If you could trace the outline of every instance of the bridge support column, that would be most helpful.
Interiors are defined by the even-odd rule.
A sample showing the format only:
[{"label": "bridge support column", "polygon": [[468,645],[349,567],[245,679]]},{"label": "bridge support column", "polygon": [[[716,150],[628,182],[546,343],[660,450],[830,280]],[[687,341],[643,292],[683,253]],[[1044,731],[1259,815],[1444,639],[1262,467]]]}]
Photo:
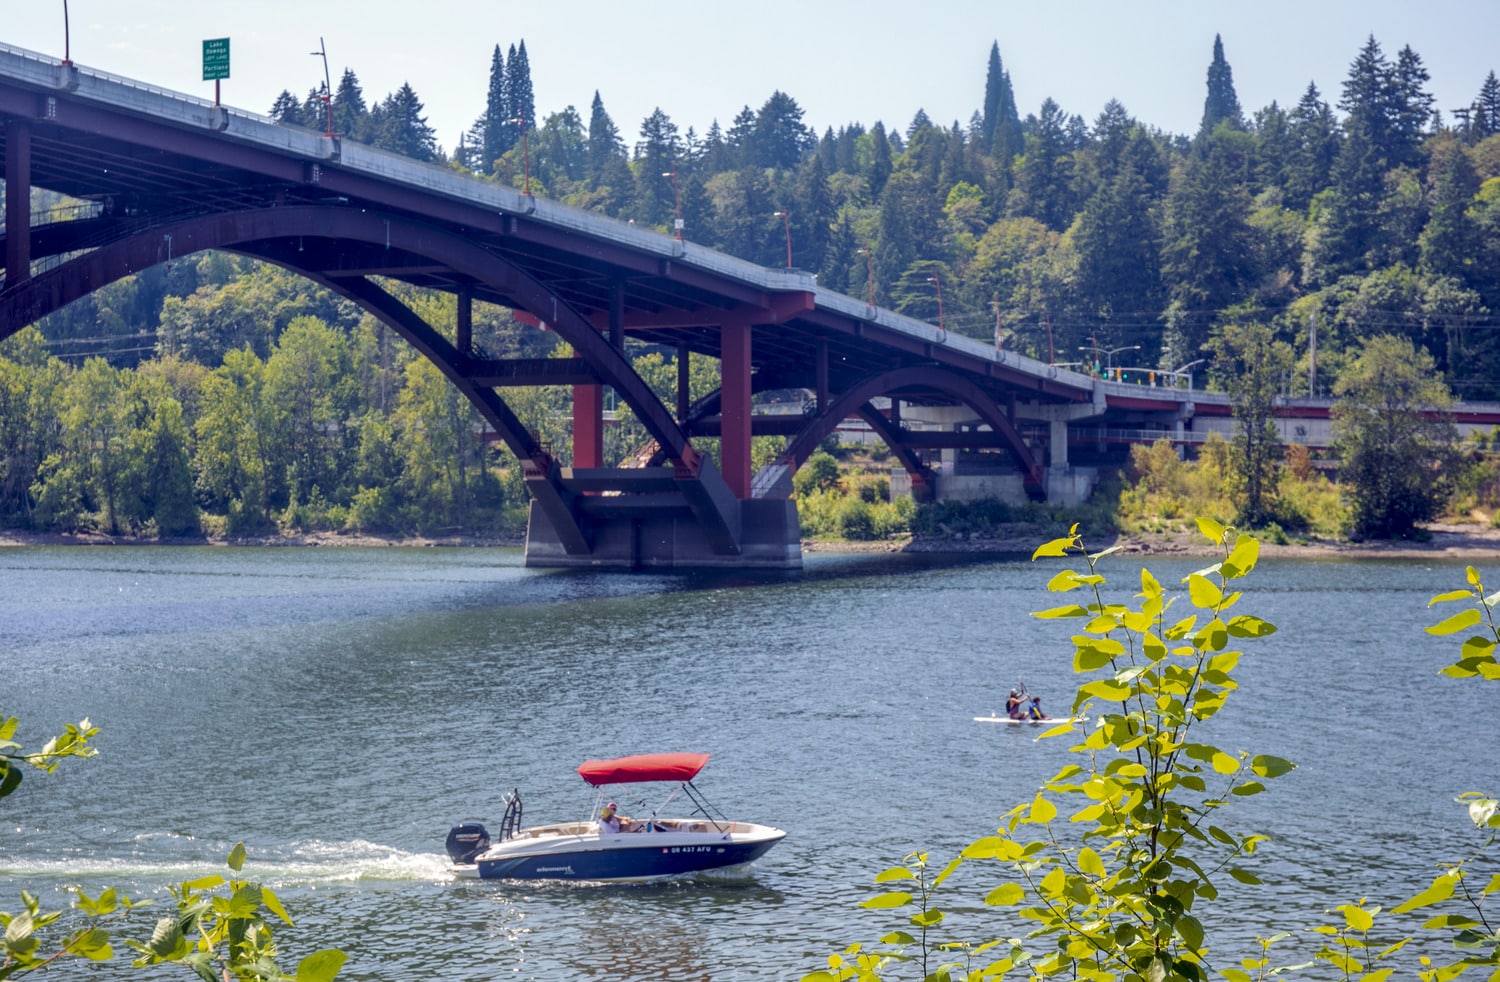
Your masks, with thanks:
[{"label": "bridge support column", "polygon": [[31,164],[30,127],[20,120],[7,120],[6,125],[6,152],[4,174],[6,185],[5,199],[6,211],[5,231],[6,235],[5,264],[5,286],[10,289],[30,276],[30,176]]},{"label": "bridge support column", "polygon": [[600,384],[573,386],[573,468],[603,468],[603,388]]},{"label": "bridge support column", "polygon": [[1049,467],[1064,471],[1068,466],[1068,422],[1064,419],[1054,419],[1049,422]]},{"label": "bridge support column", "polygon": [[721,453],[723,478],[728,487],[740,500],[750,498],[751,478],[751,331],[748,324],[732,324],[721,327]]}]

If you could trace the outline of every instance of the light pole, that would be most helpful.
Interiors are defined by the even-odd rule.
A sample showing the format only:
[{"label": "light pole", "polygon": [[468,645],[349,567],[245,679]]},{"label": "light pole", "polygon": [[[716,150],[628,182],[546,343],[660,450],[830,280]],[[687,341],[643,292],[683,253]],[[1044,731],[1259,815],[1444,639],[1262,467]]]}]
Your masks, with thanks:
[{"label": "light pole", "polygon": [[325,71],[325,84],[321,101],[325,102],[327,123],[326,136],[331,139],[334,135],[331,101],[332,99],[331,78],[329,71],[324,38],[320,36],[320,49],[309,54],[321,57]]},{"label": "light pole", "polygon": [[1186,374],[1188,385],[1188,391],[1192,391],[1193,387],[1192,375],[1190,373],[1192,368],[1205,363],[1208,359],[1204,358],[1195,360],[1180,366],[1172,371],[1173,376],[1180,376]]},{"label": "light pole", "polygon": [[935,273],[927,279],[935,285],[938,310],[938,325],[942,341],[946,339],[946,332],[943,319],[943,309],[941,287],[939,276]]},{"label": "light pole", "polygon": [[531,195],[529,179],[529,145],[527,136],[526,121],[524,117],[518,116],[508,122],[519,124],[521,131],[521,139],[523,146],[524,185],[523,192],[527,197]]},{"label": "light pole", "polygon": [[1106,366],[1105,371],[1108,376],[1113,370],[1112,358],[1114,354],[1124,351],[1135,350],[1141,350],[1141,345],[1130,345],[1118,347],[1112,349],[1104,350],[1092,345],[1079,346],[1079,350],[1084,351],[1092,351],[1095,353],[1096,363],[1099,355],[1102,350],[1106,360]]},{"label": "light pole", "polygon": [[662,173],[662,177],[671,178],[676,209],[675,228],[675,236],[678,241],[682,241],[684,225],[682,214],[680,196],[678,188],[677,176],[674,163],[672,170]]},{"label": "light pole", "polygon": [[866,258],[867,272],[868,305],[873,308],[875,306],[873,294],[873,271],[872,250],[868,248],[862,248],[857,251]]},{"label": "light pole", "polygon": [[62,64],[65,66],[71,66],[70,49],[70,34],[68,5],[67,0],[63,0],[65,39],[65,52]]},{"label": "light pole", "polygon": [[782,217],[784,226],[786,246],[786,269],[792,269],[792,254],[789,223],[789,212],[785,210],[781,210],[773,213],[773,217]]}]

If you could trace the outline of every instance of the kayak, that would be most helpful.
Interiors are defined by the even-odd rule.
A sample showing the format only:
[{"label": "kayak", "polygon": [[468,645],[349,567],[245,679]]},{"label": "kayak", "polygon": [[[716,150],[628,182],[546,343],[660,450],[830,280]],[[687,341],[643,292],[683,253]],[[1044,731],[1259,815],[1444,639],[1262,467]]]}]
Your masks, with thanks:
[{"label": "kayak", "polygon": [[1037,719],[1025,718],[1015,719],[992,714],[988,716],[973,717],[975,722],[1015,725],[1066,724],[1084,722],[1088,717],[1074,717]]}]

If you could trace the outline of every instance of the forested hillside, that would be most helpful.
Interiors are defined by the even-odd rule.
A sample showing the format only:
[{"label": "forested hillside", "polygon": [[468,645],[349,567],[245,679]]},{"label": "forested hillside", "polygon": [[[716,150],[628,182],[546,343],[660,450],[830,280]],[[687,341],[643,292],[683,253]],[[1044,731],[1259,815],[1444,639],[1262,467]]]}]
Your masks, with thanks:
[{"label": "forested hillside", "polygon": [[[525,43],[494,49],[489,75],[474,87],[485,108],[451,154],[443,151],[411,86],[368,100],[349,68],[328,100],[284,92],[269,111],[280,122],[336,133],[670,233],[679,213],[688,239],[767,265],[816,271],[821,285],[936,322],[940,291],[945,327],[1050,361],[1095,367],[1103,352],[1130,351],[1114,363],[1168,370],[1214,358],[1228,330],[1262,325],[1294,355],[1281,392],[1326,395],[1367,338],[1394,333],[1425,349],[1459,399],[1500,399],[1500,82],[1492,70],[1464,112],[1439,112],[1420,56],[1408,47],[1389,57],[1373,37],[1356,53],[1337,94],[1309,85],[1293,106],[1241,107],[1221,42],[1208,51],[1203,119],[1196,134],[1165,134],[1112,100],[1090,122],[1047,99],[1024,117],[997,44],[976,66],[976,111],[968,121],[851,124],[819,134],[806,127],[798,101],[781,91],[700,133],[681,130],[658,108],[628,143],[597,93],[586,114],[570,106],[538,116]],[[5,456],[0,522],[27,527],[175,531],[327,527],[386,529],[492,528],[519,520],[526,493],[490,456],[474,414],[427,364],[351,306],[282,271],[224,255],[202,254],[166,263],[93,294],[0,348],[0,450]],[[494,355],[545,353],[553,339],[519,327],[503,309],[476,310],[474,339]],[[561,392],[511,390],[519,414],[567,457]],[[659,354],[638,351],[642,373],[669,393],[675,373]],[[453,323],[451,297],[411,297],[432,323]],[[610,432],[612,460],[629,453],[641,435],[628,422]]]}]

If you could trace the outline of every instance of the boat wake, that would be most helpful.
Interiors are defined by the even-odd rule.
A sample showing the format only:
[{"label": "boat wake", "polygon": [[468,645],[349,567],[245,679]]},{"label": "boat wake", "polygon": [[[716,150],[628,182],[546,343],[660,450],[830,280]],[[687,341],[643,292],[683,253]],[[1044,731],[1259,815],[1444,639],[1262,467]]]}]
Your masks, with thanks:
[{"label": "boat wake", "polygon": [[114,885],[186,881],[216,874],[258,882],[275,889],[316,887],[325,884],[391,881],[444,882],[453,878],[447,858],[439,853],[415,853],[364,840],[335,841],[313,840],[264,846],[246,842],[247,860],[238,874],[231,873],[224,861],[233,844],[173,841],[179,837],[141,836],[132,844],[134,848],[110,854],[76,851],[74,855],[46,857],[0,856],[0,877],[28,880],[49,880],[73,883],[105,882]]}]

